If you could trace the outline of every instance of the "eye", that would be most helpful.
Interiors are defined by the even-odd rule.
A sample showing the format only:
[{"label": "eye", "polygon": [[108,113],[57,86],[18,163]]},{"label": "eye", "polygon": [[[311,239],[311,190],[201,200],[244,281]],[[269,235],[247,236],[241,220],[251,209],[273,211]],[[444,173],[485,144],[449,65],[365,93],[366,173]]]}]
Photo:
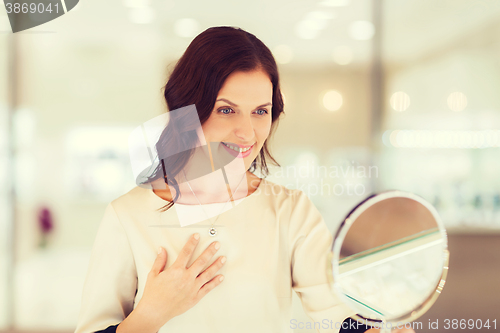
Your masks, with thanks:
[{"label": "eye", "polygon": [[222,108],[224,109],[219,109],[218,112],[221,113],[226,114],[230,114],[232,110],[231,108]]},{"label": "eye", "polygon": [[268,114],[268,111],[265,109],[260,109],[255,112],[259,115],[263,115]]}]

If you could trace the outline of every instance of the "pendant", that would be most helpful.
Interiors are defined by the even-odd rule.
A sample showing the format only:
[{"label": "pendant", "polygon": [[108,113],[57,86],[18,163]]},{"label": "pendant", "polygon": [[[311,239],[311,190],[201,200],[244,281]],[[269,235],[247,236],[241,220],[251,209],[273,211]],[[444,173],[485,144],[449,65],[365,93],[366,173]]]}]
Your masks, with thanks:
[{"label": "pendant", "polygon": [[217,233],[217,229],[213,227],[209,229],[209,235],[211,236],[215,236]]}]

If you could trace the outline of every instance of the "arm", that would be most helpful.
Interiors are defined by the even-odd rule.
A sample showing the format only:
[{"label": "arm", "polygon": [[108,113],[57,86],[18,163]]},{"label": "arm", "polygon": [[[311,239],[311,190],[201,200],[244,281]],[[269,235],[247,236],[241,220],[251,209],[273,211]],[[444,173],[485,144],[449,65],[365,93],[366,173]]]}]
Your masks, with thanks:
[{"label": "arm", "polygon": [[102,331],[107,332],[113,331],[110,326],[117,325],[132,312],[137,286],[137,274],[134,259],[127,236],[111,204],[109,204],[106,209],[95,239],[84,286],[80,311],[77,326],[75,333],[89,333]]},{"label": "arm", "polygon": [[292,282],[292,287],[301,300],[304,311],[314,322],[320,322],[320,332],[338,332],[345,318],[349,317],[355,313],[335,295],[329,284],[327,274],[327,255],[330,250],[333,238],[319,212],[303,191],[294,191],[292,205],[289,229],[289,239]]}]

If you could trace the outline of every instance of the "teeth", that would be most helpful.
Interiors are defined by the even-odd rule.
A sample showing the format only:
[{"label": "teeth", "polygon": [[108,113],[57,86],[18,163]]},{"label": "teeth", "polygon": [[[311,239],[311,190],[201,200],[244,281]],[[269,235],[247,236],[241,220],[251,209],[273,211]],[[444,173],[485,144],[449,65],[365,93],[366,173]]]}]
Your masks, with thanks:
[{"label": "teeth", "polygon": [[226,142],[222,142],[225,146],[238,152],[245,152],[252,148],[252,145],[251,147],[243,148],[236,147],[225,143]]}]

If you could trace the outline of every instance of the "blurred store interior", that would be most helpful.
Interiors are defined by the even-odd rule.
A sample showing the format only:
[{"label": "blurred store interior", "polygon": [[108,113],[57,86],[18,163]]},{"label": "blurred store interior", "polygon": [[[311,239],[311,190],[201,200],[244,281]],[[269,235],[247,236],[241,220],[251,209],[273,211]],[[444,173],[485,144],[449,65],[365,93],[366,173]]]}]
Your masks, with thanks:
[{"label": "blurred store interior", "polygon": [[[161,91],[171,69],[194,36],[210,26],[228,25],[240,27],[256,35],[271,49],[279,64],[286,112],[270,146],[281,168],[272,168],[268,180],[305,191],[321,212],[333,233],[350,208],[373,192],[396,189],[414,192],[434,204],[447,228],[451,255],[448,281],[440,298],[422,318],[422,322],[458,318],[492,320],[498,315],[500,287],[497,282],[500,270],[500,93],[500,2],[496,0],[322,0],[212,1],[190,0],[84,0],[62,17],[26,31],[12,34],[6,12],[0,8],[0,203],[0,332],[73,332],[79,312],[81,294],[93,241],[106,204],[135,187],[130,164],[127,138],[134,128],[166,111]],[[298,317],[304,316],[296,298],[293,309]]]}]

